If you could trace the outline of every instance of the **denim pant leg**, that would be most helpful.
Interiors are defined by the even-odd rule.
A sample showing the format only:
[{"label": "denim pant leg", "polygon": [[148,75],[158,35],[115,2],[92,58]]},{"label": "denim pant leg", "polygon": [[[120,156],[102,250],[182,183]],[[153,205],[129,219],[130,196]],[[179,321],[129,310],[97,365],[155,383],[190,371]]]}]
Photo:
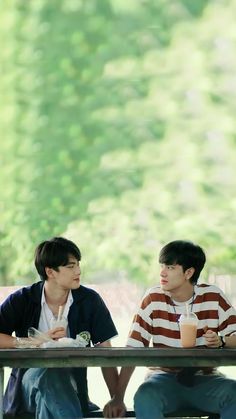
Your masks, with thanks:
[{"label": "denim pant leg", "polygon": [[217,375],[203,376],[196,376],[195,381],[195,385],[189,393],[188,399],[192,406],[211,412],[218,413],[221,415],[221,419],[232,419],[236,418],[236,380],[230,379],[221,374]]},{"label": "denim pant leg", "polygon": [[184,401],[184,394],[185,390],[183,386],[178,383],[175,376],[169,373],[161,374],[156,373],[147,379],[138,389],[134,397],[134,408],[136,415],[137,419],[164,419],[164,413],[168,413],[172,412],[176,410],[183,405]]},{"label": "denim pant leg", "polygon": [[26,409],[30,412],[35,412],[35,419],[56,419],[60,418],[67,419],[83,418],[79,399],[73,387],[68,370],[52,368],[31,368],[23,375],[22,386],[23,398]]}]

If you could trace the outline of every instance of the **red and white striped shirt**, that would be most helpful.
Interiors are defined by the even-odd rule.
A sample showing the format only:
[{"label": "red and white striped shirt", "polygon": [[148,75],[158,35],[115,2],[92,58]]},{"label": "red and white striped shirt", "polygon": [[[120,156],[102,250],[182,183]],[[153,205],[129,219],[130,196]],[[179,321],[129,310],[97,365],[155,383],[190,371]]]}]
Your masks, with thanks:
[{"label": "red and white striped shirt", "polygon": [[[134,318],[128,340],[127,345],[133,347],[148,347],[151,342],[154,347],[181,347],[180,338],[180,333],[178,321],[180,315],[185,312],[185,303],[179,303],[172,300],[169,293],[162,290],[160,286],[155,286],[147,291],[143,298],[139,309]],[[194,295],[188,302],[190,309],[198,316],[198,325],[196,346],[202,346],[206,344],[203,337],[205,327],[219,333],[223,336],[228,336],[232,334],[236,334],[236,311],[222,291],[215,285],[200,284],[194,286]]]}]

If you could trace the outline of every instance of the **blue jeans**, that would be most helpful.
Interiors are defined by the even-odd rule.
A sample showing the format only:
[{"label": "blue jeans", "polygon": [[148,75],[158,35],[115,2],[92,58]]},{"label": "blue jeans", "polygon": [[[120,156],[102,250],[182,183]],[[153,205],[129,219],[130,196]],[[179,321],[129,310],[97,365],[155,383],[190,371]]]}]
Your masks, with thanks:
[{"label": "blue jeans", "polygon": [[137,419],[163,419],[165,414],[173,412],[179,408],[188,407],[201,409],[213,413],[219,413],[222,419],[232,419],[236,418],[236,380],[229,379],[221,375],[215,375],[195,376],[194,387],[186,387],[178,382],[175,375],[170,373],[161,374],[155,373],[144,382],[138,389],[134,397],[134,407]]},{"label": "blue jeans", "polygon": [[65,369],[49,368],[31,368],[23,375],[22,386],[23,398],[26,411],[35,413],[35,418],[38,419],[74,419],[83,418],[80,402],[76,392],[71,382],[69,371]]}]

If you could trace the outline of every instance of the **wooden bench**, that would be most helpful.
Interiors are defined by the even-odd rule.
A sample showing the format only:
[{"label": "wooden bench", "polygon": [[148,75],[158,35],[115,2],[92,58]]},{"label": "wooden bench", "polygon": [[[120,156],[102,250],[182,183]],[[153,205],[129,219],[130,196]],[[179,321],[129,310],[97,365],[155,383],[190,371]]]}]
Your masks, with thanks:
[{"label": "wooden bench", "polygon": [[[172,413],[165,416],[167,418],[200,418],[217,419],[221,417],[217,414],[209,414],[209,412],[201,411],[193,409],[183,409],[185,410],[180,410]],[[89,416],[86,416],[86,418],[103,418],[103,414],[101,409],[98,411],[90,412]],[[18,416],[14,418],[16,419],[34,419],[34,415],[30,414],[23,414]],[[128,409],[127,414],[126,412],[126,417],[131,417],[135,418],[135,414],[133,410]],[[12,419],[12,416],[6,415],[4,415],[4,419]]]},{"label": "wooden bench", "polygon": [[[203,348],[187,349],[165,348],[103,348],[95,347],[93,348],[82,348],[38,349],[8,349],[0,350],[0,362],[1,382],[3,382],[4,374],[4,366],[13,367],[30,368],[35,367],[50,368],[68,368],[80,366],[83,367],[87,366],[92,367],[101,366],[105,367],[114,366],[163,366],[167,365],[174,366],[207,366],[236,365],[236,349],[207,349]],[[185,412],[181,411],[166,415],[166,417],[172,418],[176,417],[185,418],[207,417],[213,419],[219,416],[209,414],[208,412],[195,411],[191,409],[186,409]],[[102,417],[102,412],[97,411],[90,414],[90,417]],[[135,417],[133,413],[129,412],[129,417]],[[21,419],[28,418],[23,416]]]},{"label": "wooden bench", "polygon": [[[191,409],[185,409],[177,411],[167,415],[164,416],[167,418],[200,418],[205,417],[209,419],[217,419],[221,417],[217,414],[210,414],[209,412],[201,411],[194,409],[189,408]],[[103,418],[103,415],[102,410],[98,410],[100,411],[91,412],[89,416],[86,417],[93,418]],[[135,418],[135,412],[132,410],[128,409],[127,414],[126,412],[126,417],[131,417]]]}]

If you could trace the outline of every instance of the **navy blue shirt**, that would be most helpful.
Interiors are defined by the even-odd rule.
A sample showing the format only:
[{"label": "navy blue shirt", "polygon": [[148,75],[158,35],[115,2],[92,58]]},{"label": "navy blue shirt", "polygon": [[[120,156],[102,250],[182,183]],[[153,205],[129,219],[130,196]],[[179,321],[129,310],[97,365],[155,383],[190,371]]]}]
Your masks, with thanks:
[{"label": "navy blue shirt", "polygon": [[[109,311],[99,294],[95,291],[81,285],[78,290],[72,290],[73,302],[69,309],[68,318],[68,324],[71,338],[75,338],[77,334],[83,331],[88,331],[91,336],[91,342],[94,344],[101,343],[117,335],[117,331],[113,322]],[[13,293],[4,301],[0,307],[0,333],[11,335],[14,331],[17,337],[28,337],[28,327],[33,327],[38,328],[39,321],[41,310],[41,299],[44,282],[40,281],[30,286],[22,288]],[[23,410],[21,394],[21,383],[22,377],[26,369],[13,368],[12,372],[10,376],[4,397],[3,407],[5,413],[15,414]],[[87,368],[72,368],[71,372],[77,384],[77,389],[81,404],[84,415],[88,410]]]}]

